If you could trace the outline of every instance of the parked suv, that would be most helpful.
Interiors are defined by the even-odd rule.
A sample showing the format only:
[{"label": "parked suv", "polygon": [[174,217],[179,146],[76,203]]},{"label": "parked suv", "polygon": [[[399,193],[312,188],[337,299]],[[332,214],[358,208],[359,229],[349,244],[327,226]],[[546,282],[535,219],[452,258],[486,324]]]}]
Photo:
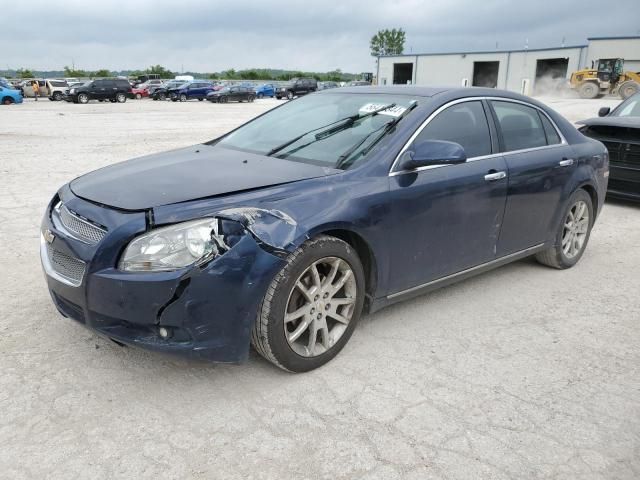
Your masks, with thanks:
[{"label": "parked suv", "polygon": [[69,87],[65,80],[53,79],[46,79],[45,82],[46,86],[44,91],[47,93],[49,100],[55,101],[59,101],[63,100],[66,91]]},{"label": "parked suv", "polygon": [[126,79],[113,78],[102,79],[90,81],[78,87],[70,88],[68,92],[65,96],[65,101],[85,104],[92,100],[96,100],[103,101],[108,100],[112,102],[125,103],[132,90],[130,83]]},{"label": "parked suv", "polygon": [[286,84],[276,89],[276,99],[286,98],[291,99],[295,96],[300,96],[308,93],[315,92],[318,88],[317,81],[312,78],[295,78]]}]

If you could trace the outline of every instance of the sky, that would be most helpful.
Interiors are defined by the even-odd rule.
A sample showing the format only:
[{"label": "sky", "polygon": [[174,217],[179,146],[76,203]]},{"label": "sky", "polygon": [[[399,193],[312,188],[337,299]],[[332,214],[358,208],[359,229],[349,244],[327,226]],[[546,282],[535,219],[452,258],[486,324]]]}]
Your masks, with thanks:
[{"label": "sky", "polygon": [[271,68],[312,71],[340,70],[355,73],[375,71],[375,61],[370,55],[369,40],[379,29],[399,27],[406,31],[405,53],[474,51],[499,49],[540,48],[583,44],[589,36],[640,35],[640,0],[617,0],[614,7],[601,0],[429,0],[324,0],[219,1],[213,0],[90,0],[21,1],[1,0],[0,31],[0,69],[28,68],[38,70],[60,70],[66,65],[87,70],[106,68],[112,70],[141,69],[158,63],[173,71],[215,72],[228,69]]}]

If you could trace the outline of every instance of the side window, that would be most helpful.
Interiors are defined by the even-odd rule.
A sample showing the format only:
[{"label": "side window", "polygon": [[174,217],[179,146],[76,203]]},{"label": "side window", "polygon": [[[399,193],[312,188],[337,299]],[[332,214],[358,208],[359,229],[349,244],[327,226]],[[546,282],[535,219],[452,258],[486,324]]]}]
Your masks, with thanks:
[{"label": "side window", "polygon": [[560,144],[561,140],[556,130],[547,117],[543,113],[538,112],[542,122],[546,137],[548,145],[553,145]]},{"label": "side window", "polygon": [[539,115],[535,108],[512,102],[496,101],[492,101],[502,133],[505,151],[511,151],[546,146],[547,142],[543,126]]},{"label": "side window", "polygon": [[105,85],[105,81],[101,80],[94,80],[93,82],[93,86],[96,88],[103,88],[107,85]]},{"label": "side window", "polygon": [[427,140],[441,140],[455,142],[461,145],[465,150],[467,158],[492,154],[490,133],[484,109],[480,101],[470,101],[451,106],[440,113],[428,123],[416,138],[415,142]]}]

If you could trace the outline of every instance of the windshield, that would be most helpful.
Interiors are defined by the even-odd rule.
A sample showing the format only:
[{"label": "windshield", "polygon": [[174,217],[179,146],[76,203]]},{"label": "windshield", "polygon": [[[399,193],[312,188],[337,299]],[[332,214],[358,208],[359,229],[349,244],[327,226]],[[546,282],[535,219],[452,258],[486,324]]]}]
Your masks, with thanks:
[{"label": "windshield", "polygon": [[[402,115],[412,103],[414,98],[404,95],[368,94],[323,94],[306,96],[271,111],[228,135],[216,143],[219,146],[306,163],[331,167],[349,167],[366,157],[365,153],[385,131],[385,127]],[[342,156],[348,152],[348,161]],[[392,106],[385,110],[386,105]]]},{"label": "windshield", "polygon": [[634,116],[640,116],[640,96],[637,95],[628,99],[622,103],[612,112],[611,116],[621,117]]}]

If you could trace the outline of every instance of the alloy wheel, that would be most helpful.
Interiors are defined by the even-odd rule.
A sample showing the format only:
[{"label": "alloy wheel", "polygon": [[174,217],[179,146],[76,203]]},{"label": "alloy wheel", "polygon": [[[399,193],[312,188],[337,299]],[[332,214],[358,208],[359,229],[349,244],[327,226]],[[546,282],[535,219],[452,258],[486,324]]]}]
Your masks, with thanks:
[{"label": "alloy wheel", "polygon": [[289,294],[284,321],[285,336],[289,345],[294,352],[303,357],[316,357],[330,350],[338,341],[346,331],[353,314],[356,303],[357,287],[354,272],[346,261],[337,257],[326,257],[316,261],[307,268],[297,280]]},{"label": "alloy wheel", "polygon": [[569,259],[576,257],[581,251],[585,243],[589,228],[589,209],[584,201],[580,200],[573,205],[570,209],[565,220],[562,239],[562,249],[565,256]]}]

